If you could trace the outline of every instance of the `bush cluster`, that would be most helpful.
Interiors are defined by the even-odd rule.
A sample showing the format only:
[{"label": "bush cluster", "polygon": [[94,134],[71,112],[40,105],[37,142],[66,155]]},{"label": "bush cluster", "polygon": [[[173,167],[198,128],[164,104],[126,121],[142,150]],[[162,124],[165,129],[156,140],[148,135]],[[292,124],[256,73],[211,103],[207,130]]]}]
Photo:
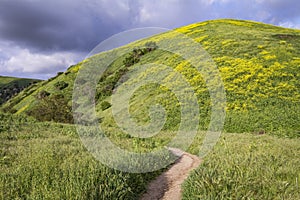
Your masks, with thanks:
[{"label": "bush cluster", "polygon": [[105,71],[99,82],[96,95],[96,99],[100,102],[102,100],[106,97],[112,95],[113,92],[116,86],[116,85],[123,75],[125,75],[128,70],[128,66],[129,67],[139,62],[142,56],[157,49],[158,47],[156,43],[152,41],[145,43],[145,46],[141,48],[137,48],[133,49],[131,53],[123,60],[123,66],[118,69],[117,71],[113,72]]},{"label": "bush cluster", "polygon": [[102,111],[103,111],[111,107],[111,104],[109,102],[105,101],[104,100],[101,104],[101,107]]},{"label": "bush cluster", "polygon": [[28,115],[33,117],[40,121],[51,121],[65,123],[73,123],[73,120],[72,109],[68,102],[63,95],[60,94],[58,95],[45,96],[44,98],[38,98],[38,102],[36,106],[31,110],[27,112]]},{"label": "bush cluster", "polygon": [[54,84],[54,85],[57,89],[62,90],[68,87],[69,84],[63,81],[60,81]]},{"label": "bush cluster", "polygon": [[128,57],[127,56],[123,62],[123,64],[127,67],[131,66],[139,62],[140,61],[140,57],[148,53],[157,49],[158,47],[156,43],[152,41],[146,43],[144,48],[140,48],[136,49],[133,50]]}]

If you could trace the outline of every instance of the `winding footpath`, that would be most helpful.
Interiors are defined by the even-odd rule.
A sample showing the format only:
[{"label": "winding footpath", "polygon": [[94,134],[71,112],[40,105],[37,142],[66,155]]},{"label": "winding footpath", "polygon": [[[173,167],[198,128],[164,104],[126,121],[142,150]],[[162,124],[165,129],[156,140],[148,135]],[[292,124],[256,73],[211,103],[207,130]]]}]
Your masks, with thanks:
[{"label": "winding footpath", "polygon": [[180,158],[173,164],[171,168],[162,174],[154,180],[149,184],[146,191],[141,198],[141,200],[181,200],[181,186],[184,181],[188,176],[191,171],[196,168],[200,165],[201,161],[197,156],[184,152],[178,149],[168,148],[171,152]]}]

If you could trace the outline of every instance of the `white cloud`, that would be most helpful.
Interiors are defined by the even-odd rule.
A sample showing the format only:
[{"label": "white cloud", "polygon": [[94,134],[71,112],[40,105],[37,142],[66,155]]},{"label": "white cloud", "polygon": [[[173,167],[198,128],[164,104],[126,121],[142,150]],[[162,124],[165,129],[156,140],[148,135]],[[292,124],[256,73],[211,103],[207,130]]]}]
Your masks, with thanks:
[{"label": "white cloud", "polygon": [[4,62],[6,64],[4,64],[6,71],[11,72],[15,72],[34,73],[49,72],[58,70],[63,68],[63,67],[74,63],[74,59],[72,54],[70,53],[57,53],[50,55],[34,54],[30,53],[28,49],[25,49],[22,51],[17,55],[12,56],[8,61]]},{"label": "white cloud", "polygon": [[27,49],[21,49],[18,47],[14,47],[16,48],[12,48],[14,52],[8,59],[1,59],[0,66],[0,73],[6,75],[14,74],[18,75],[18,74],[26,76],[41,78],[48,78],[55,75],[59,71],[65,71],[66,68],[73,64],[77,63],[81,59],[85,56],[80,53],[68,52],[58,52],[50,54],[34,53],[31,52]]},{"label": "white cloud", "polygon": [[280,22],[279,25],[280,26],[288,28],[299,29],[300,29],[300,24],[296,24],[292,22],[288,21],[284,22]]},{"label": "white cloud", "polygon": [[140,11],[140,22],[144,23],[154,18],[154,17],[153,13],[152,13],[144,7],[144,9],[143,7]]}]

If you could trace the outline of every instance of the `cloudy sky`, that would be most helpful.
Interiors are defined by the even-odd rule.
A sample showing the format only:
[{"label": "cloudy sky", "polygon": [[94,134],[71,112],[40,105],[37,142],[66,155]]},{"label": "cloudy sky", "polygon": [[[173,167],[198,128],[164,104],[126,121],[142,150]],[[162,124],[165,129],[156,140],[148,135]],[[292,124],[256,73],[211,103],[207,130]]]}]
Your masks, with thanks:
[{"label": "cloudy sky", "polygon": [[24,77],[32,77],[46,79],[67,68],[71,65],[83,59],[97,44],[115,34],[132,28],[149,27],[175,28],[192,23],[199,22],[211,19],[225,18],[246,19],[258,21],[291,28],[300,28],[300,3],[296,0],[173,0],[50,0],[0,0],[0,75]]}]

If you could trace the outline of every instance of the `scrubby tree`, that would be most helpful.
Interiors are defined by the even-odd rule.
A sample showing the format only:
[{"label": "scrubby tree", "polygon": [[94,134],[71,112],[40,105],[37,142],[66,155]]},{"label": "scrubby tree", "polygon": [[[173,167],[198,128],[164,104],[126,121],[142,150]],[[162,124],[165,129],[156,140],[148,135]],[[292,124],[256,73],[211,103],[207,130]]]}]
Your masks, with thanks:
[{"label": "scrubby tree", "polygon": [[108,101],[105,101],[101,102],[101,107],[102,111],[103,111],[111,107],[111,105]]},{"label": "scrubby tree", "polygon": [[38,120],[41,121],[52,121],[64,123],[73,123],[72,109],[68,102],[63,95],[54,95],[52,96],[47,96],[41,99],[38,99],[38,102],[33,109],[27,112],[28,115],[32,116]]},{"label": "scrubby tree", "polygon": [[149,53],[150,52],[156,50],[158,47],[156,43],[157,42],[151,41],[150,41],[146,43],[145,46]]},{"label": "scrubby tree", "polygon": [[62,90],[68,87],[69,84],[63,81],[60,81],[54,84],[54,85],[57,89]]},{"label": "scrubby tree", "polygon": [[40,91],[37,95],[38,100],[39,99],[43,99],[51,95],[50,94],[50,93],[44,90]]}]

